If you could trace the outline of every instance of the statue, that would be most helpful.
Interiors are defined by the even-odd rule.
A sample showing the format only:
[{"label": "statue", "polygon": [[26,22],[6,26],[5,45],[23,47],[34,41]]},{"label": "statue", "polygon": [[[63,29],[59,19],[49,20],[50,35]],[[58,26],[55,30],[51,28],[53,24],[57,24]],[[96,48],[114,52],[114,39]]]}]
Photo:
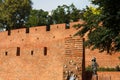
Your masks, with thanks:
[{"label": "statue", "polygon": [[97,75],[97,69],[98,65],[96,61],[96,60],[95,56],[92,60],[92,67],[93,75]]}]

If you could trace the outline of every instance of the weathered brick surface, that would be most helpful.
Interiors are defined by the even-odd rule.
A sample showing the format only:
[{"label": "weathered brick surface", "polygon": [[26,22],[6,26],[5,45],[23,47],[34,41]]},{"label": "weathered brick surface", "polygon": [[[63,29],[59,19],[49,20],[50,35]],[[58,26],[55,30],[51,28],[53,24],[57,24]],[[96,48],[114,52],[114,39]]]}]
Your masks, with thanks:
[{"label": "weathered brick surface", "polygon": [[120,72],[98,72],[98,80],[120,80],[120,75],[119,77],[120,73]]},{"label": "weathered brick surface", "polygon": [[[78,63],[77,60],[79,57],[81,61],[79,63],[82,63],[83,58],[81,57],[83,52],[83,47],[82,39],[77,41],[74,40],[73,35],[79,30],[77,30],[72,27],[74,24],[83,23],[81,22],[72,22],[74,23],[70,23],[70,29],[65,29],[65,24],[61,24],[51,25],[50,31],[46,31],[46,26],[43,26],[33,27],[28,30],[30,30],[29,33],[26,33],[26,29],[25,28],[21,29],[12,30],[10,35],[8,37],[8,33],[7,31],[3,32],[0,32],[0,80],[18,80],[16,79],[23,80],[63,80],[63,76],[64,64],[66,64],[65,59],[65,57],[69,57],[68,62],[72,59],[75,63]],[[100,67],[115,67],[116,65],[120,65],[120,61],[118,57],[120,57],[120,54],[118,53],[112,54],[114,55],[109,55],[104,52],[105,53],[99,53],[99,51],[97,50],[91,51],[90,49],[86,49],[85,52],[85,62],[86,67],[89,65],[91,65],[91,61],[93,57],[97,57],[97,61]],[[73,54],[74,52],[74,55],[67,55],[66,50],[65,51],[66,47],[65,39],[69,37],[70,38],[71,37],[73,38],[70,47],[67,47],[68,51],[68,54],[70,53]],[[16,56],[17,51],[17,47],[20,47],[20,56]],[[44,50],[45,46],[47,49],[47,55],[44,54]],[[71,65],[70,65],[72,67],[76,67]],[[80,67],[83,65],[79,65]],[[69,38],[68,41],[69,43]],[[77,47],[80,46],[82,47]],[[75,60],[73,59],[76,58]]]},{"label": "weathered brick surface", "polygon": [[82,39],[78,38],[80,37],[71,38],[73,37],[69,37],[65,39],[65,56],[63,69],[64,77],[63,75],[64,80],[67,80],[68,79],[68,75],[69,76],[72,74],[76,75],[75,76],[78,80],[82,80],[83,67],[82,69],[83,66],[84,68],[82,61],[83,63],[83,52],[82,54],[83,50],[81,48],[83,47],[83,43]]},{"label": "weathered brick surface", "polygon": [[[65,24],[57,24],[55,25],[51,25],[51,27],[50,31],[46,31],[46,26],[34,27],[33,27],[29,29],[29,33],[26,33],[26,29],[20,29],[12,30],[10,35],[8,37],[8,32],[1,32],[0,35],[0,80],[63,80],[63,68],[65,56],[65,38],[68,37],[72,37],[77,30],[71,27],[70,29],[65,29]],[[82,47],[81,45],[77,45],[78,43],[75,44],[77,50],[80,47]],[[73,52],[77,54],[74,55],[78,55],[77,51],[76,50],[72,50],[72,53],[74,56]],[[82,50],[79,54],[81,55],[79,56],[82,57]],[[17,47],[21,49],[17,51]],[[82,65],[83,64],[79,64],[81,68]],[[76,22],[78,23],[82,23],[80,22]],[[76,23],[72,23],[72,24],[76,24]],[[81,51],[82,48],[80,48]],[[20,53],[20,55],[17,54]],[[45,49],[46,47],[46,51]]]},{"label": "weathered brick surface", "polygon": [[112,55],[108,54],[105,52],[100,53],[99,50],[93,50],[93,51],[89,49],[86,49],[85,55],[85,59],[86,67],[90,65],[91,65],[91,61],[93,57],[96,57],[97,62],[99,66],[100,67],[104,67],[106,68],[111,67],[109,68],[113,67],[116,67],[118,64],[120,67],[120,61],[119,56],[120,58],[120,53],[112,53]]}]

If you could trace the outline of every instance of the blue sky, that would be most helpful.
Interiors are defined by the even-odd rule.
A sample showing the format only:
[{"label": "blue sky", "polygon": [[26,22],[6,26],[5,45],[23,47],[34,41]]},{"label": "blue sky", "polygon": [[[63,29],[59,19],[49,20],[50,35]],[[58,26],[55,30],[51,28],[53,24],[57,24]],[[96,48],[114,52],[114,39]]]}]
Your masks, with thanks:
[{"label": "blue sky", "polygon": [[33,6],[32,4],[33,9],[42,9],[46,11],[50,11],[57,8],[58,5],[63,5],[64,4],[69,5],[73,3],[78,9],[82,9],[86,7],[87,4],[89,6],[90,5],[90,1],[88,0],[32,0],[33,4]]}]

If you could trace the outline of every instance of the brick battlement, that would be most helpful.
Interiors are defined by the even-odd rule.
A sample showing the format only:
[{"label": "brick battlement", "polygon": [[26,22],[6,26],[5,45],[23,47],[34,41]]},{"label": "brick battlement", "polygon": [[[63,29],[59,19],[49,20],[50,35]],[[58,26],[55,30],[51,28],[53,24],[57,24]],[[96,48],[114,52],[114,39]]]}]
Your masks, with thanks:
[{"label": "brick battlement", "polygon": [[[8,35],[9,32],[8,31],[2,32],[0,32],[0,55],[3,56],[9,56],[11,55],[16,56],[17,54],[17,47],[21,48],[20,49],[20,55],[24,55],[24,51],[27,51],[29,54],[30,55],[32,50],[34,53],[34,55],[37,54],[36,50],[38,50],[38,52],[43,54],[43,49],[44,47],[48,47],[48,49],[52,47],[55,48],[57,47],[51,45],[59,43],[59,45],[63,44],[58,42],[63,41],[65,41],[63,40],[67,37],[71,37],[75,34],[77,30],[73,28],[73,25],[77,24],[81,24],[83,22],[73,22],[71,23],[70,24],[69,29],[66,29],[66,25],[65,23],[61,24],[50,25],[50,31],[46,31],[47,26],[41,26],[33,27],[29,28],[29,29],[28,33],[26,28],[12,30],[10,31],[10,35]],[[41,50],[42,48],[42,52]]]},{"label": "brick battlement", "polygon": [[55,39],[56,40],[64,39],[66,37],[73,36],[76,32],[77,30],[72,27],[73,25],[77,24],[81,24],[81,22],[72,22],[71,24],[70,22],[70,27],[69,29],[65,29],[66,25],[64,24],[60,24],[50,25],[50,31],[46,31],[46,26],[30,27],[32,28],[26,29],[24,28],[20,29],[12,30],[9,32],[10,31],[0,32],[0,47],[1,49],[5,48],[16,47],[32,47],[30,46],[34,47],[32,46],[37,47],[39,47],[41,45],[42,47],[44,43],[45,45],[43,46],[47,45],[45,43],[47,42],[48,43],[52,41],[53,43]]},{"label": "brick battlement", "polygon": [[9,35],[10,36],[20,34],[24,35],[26,33],[33,34],[34,33],[38,33],[38,32],[42,34],[43,32],[46,33],[54,31],[58,30],[56,31],[61,31],[69,29],[74,29],[73,26],[73,25],[77,24],[81,24],[83,22],[81,21],[77,22],[72,22],[69,24],[69,28],[66,28],[66,24],[65,23],[61,24],[58,24],[50,25],[50,28],[47,32],[47,26],[40,26],[32,27],[28,29],[25,28],[12,30],[10,32],[8,31],[0,32],[0,35],[3,36],[4,35],[5,36]]}]

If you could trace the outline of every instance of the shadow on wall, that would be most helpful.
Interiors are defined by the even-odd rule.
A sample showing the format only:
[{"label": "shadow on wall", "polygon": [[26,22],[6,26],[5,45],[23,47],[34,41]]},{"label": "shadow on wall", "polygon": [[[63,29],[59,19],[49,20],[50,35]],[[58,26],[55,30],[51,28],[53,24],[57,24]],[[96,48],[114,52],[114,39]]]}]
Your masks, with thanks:
[{"label": "shadow on wall", "polygon": [[85,80],[92,80],[92,71],[85,71]]}]

